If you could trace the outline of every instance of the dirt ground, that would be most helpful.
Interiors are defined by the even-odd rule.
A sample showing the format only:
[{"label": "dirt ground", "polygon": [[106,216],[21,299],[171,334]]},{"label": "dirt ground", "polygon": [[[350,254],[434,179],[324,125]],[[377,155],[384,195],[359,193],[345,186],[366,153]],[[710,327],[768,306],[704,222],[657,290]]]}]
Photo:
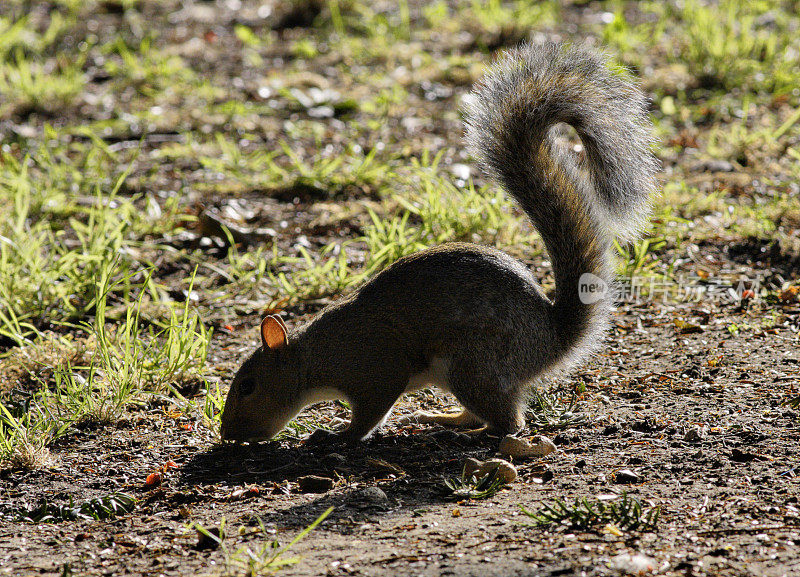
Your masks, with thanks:
[{"label": "dirt ground", "polygon": [[[446,495],[444,480],[459,476],[467,457],[494,457],[500,439],[432,426],[398,425],[398,417],[416,410],[452,407],[453,398],[432,390],[404,397],[383,430],[357,447],[308,445],[297,438],[250,445],[220,445],[213,432],[165,401],[136,406],[113,428],[82,428],[50,448],[55,463],[44,469],[0,473],[0,575],[148,576],[221,575],[226,568],[223,548],[201,543],[193,523],[209,529],[224,523],[228,551],[276,540],[283,546],[332,506],[331,515],[285,554],[299,560],[280,569],[280,575],[440,576],[587,576],[637,573],[624,555],[645,555],[656,574],[674,576],[800,576],[800,414],[784,402],[800,390],[800,303],[753,300],[660,302],[656,299],[620,304],[602,350],[593,361],[549,386],[555,391],[578,391],[575,425],[528,431],[548,435],[559,449],[545,458],[517,460],[519,479],[488,499],[453,501]],[[290,249],[301,235],[313,252],[329,241],[357,236],[365,219],[324,221],[332,206],[356,198],[374,200],[375,190],[346,187],[321,201],[315,188],[265,192],[248,184],[217,191],[195,159],[162,160],[153,151],[190,133],[231,132],[237,139],[245,130],[223,114],[198,117],[187,114],[195,103],[189,89],[145,129],[112,125],[103,136],[121,152],[138,145],[142,149],[123,194],[180,189],[184,211],[195,215],[199,204],[223,209],[238,202],[254,212],[247,226],[270,228],[279,250]],[[258,84],[293,59],[287,46],[304,38],[318,13],[273,28],[278,42],[261,48],[262,64],[248,64],[233,29],[238,22],[255,27],[257,3],[247,1],[241,14],[223,3],[142,3],[133,24],[162,32],[156,44],[180,54],[188,65],[226,90],[230,101],[260,101]],[[415,77],[401,107],[383,123],[352,134],[344,129],[365,120],[357,113],[349,119],[307,117],[305,111],[279,106],[268,115],[245,114],[257,146],[277,148],[276,139],[300,120],[322,123],[316,137],[303,132],[291,142],[301,148],[340,147],[351,136],[365,148],[382,141],[411,158],[428,149],[445,149],[444,162],[463,161],[457,106],[470,81],[438,72],[433,83]],[[689,253],[703,253],[703,264],[732,277],[758,278],[767,272],[785,282],[800,277],[800,260],[794,248],[719,232],[696,245],[667,247],[657,258],[683,272],[696,270]],[[536,526],[521,510],[535,511],[557,499],[607,498],[624,492],[662,510],[656,530],[621,531],[614,527]],[[216,303],[205,320],[216,329],[208,356],[225,391],[232,372],[255,345],[260,303]],[[775,166],[750,162],[742,185],[730,185],[733,167],[697,167],[694,153],[667,150],[661,155],[666,171],[661,180],[694,178],[701,190],[720,190],[734,197],[761,190],[757,180]],[[112,520],[29,523],[20,517],[44,501],[63,505],[117,492],[132,494],[138,501],[135,511]],[[2,134],[40,133],[44,122],[64,125],[105,120],[110,114],[88,100],[58,114],[0,121]],[[342,61],[325,52],[301,72],[358,99],[377,90],[364,80],[387,61],[378,59],[354,78],[323,78]],[[553,34],[579,38],[603,11],[596,3],[567,3]],[[476,45],[456,34],[412,46],[415,51],[438,55],[474,51]],[[120,11],[108,8],[92,16],[92,33],[104,38],[121,25]],[[349,417],[343,406],[327,402],[306,410],[314,423]],[[90,60],[86,93],[101,94],[106,81],[101,65]],[[334,487],[321,493],[303,492],[298,481],[309,475],[329,478]],[[289,306],[287,318],[304,319],[334,297]],[[500,31],[474,41],[492,49],[517,42]],[[152,102],[135,93],[110,107],[150,109]],[[188,276],[191,265],[159,269],[161,283]],[[540,253],[524,260],[548,281],[549,266]],[[707,128],[699,122],[669,137],[691,141]],[[149,474],[164,470],[160,486],[144,486]],[[204,259],[223,258],[207,246]],[[180,238],[158,239],[182,248]],[[21,156],[28,144],[14,144]]]},{"label": "dirt ground", "polygon": [[[770,329],[742,343],[711,317],[698,333],[682,335],[672,324],[677,311],[650,305],[618,312],[604,354],[574,378],[586,384],[585,410],[592,418],[584,425],[553,434],[559,451],[542,459],[518,462],[520,479],[489,500],[455,503],[444,499],[442,478],[458,476],[466,457],[492,457],[499,440],[432,427],[395,426],[394,417],[378,436],[358,447],[310,448],[296,442],[274,442],[252,446],[216,447],[171,422],[141,414],[113,432],[89,431],[57,448],[58,465],[51,470],[9,475],[2,478],[0,556],[3,575],[59,574],[68,562],[74,575],[176,575],[213,573],[222,556],[218,550],[197,550],[197,534],[186,529],[189,519],[211,528],[224,517],[229,527],[246,527],[235,539],[237,544],[256,538],[258,516],[283,544],[330,506],[335,508],[327,520],[290,551],[303,558],[284,575],[614,575],[616,555],[642,553],[654,559],[661,575],[800,575],[800,492],[797,413],[776,402],[790,382],[796,387],[800,351],[785,344],[792,334],[784,328]],[[657,532],[634,532],[618,536],[610,532],[535,528],[519,509],[533,510],[554,500],[617,493],[622,490],[663,508]],[[36,504],[37,499],[85,498],[121,490],[132,492],[143,504],[134,514],[114,521],[33,525],[6,520],[21,506]],[[306,474],[335,478],[335,487],[324,494],[301,494],[295,481]],[[142,479],[169,459],[177,464],[160,488],[144,491]],[[448,401],[425,394],[422,399],[405,399],[394,415]],[[616,472],[628,469],[639,478],[630,485],[614,483]],[[756,306],[753,311],[725,312],[729,320],[760,316]],[[680,316],[708,315],[688,306]],[[705,431],[695,439],[686,432],[700,425]],[[233,492],[246,487],[259,489],[236,498]]]}]

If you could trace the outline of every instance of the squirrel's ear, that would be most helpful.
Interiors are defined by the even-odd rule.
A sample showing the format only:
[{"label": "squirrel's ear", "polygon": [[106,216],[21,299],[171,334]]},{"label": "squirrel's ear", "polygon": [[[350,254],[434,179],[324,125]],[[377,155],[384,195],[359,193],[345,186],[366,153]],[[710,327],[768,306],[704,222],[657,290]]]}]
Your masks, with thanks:
[{"label": "squirrel's ear", "polygon": [[264,318],[261,324],[261,331],[262,343],[264,347],[274,350],[280,349],[284,347],[288,344],[288,336],[286,327],[282,320],[273,314]]},{"label": "squirrel's ear", "polygon": [[277,320],[287,333],[288,333],[288,329],[285,323],[281,317],[277,315],[270,315]]}]

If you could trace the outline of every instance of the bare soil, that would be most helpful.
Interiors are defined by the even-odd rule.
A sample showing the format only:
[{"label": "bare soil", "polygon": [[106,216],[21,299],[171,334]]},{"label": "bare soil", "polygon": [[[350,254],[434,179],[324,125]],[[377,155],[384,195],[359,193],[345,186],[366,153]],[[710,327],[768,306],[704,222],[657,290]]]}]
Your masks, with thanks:
[{"label": "bare soil", "polygon": [[[782,328],[766,330],[744,341],[713,320],[721,313],[727,321],[759,318],[759,311],[719,311],[693,334],[680,335],[672,320],[698,314],[691,306],[679,311],[651,305],[619,312],[604,354],[575,377],[586,385],[586,410],[592,417],[586,425],[551,434],[560,450],[544,459],[519,462],[520,479],[488,501],[448,502],[442,480],[459,475],[465,458],[493,456],[499,440],[432,427],[396,427],[394,418],[376,437],[357,447],[315,447],[296,442],[273,442],[249,446],[216,446],[154,409],[113,430],[88,430],[54,450],[59,462],[51,470],[7,474],[1,481],[0,571],[9,575],[59,574],[67,562],[75,575],[184,575],[192,572],[211,573],[222,558],[219,550],[197,550],[197,533],[185,529],[190,520],[212,528],[224,517],[229,528],[246,527],[245,532],[228,537],[234,544],[258,543],[258,516],[283,544],[332,505],[332,515],[290,552],[303,557],[285,575],[617,575],[608,563],[616,554],[640,552],[652,557],[665,575],[800,575],[800,484],[797,454],[800,429],[797,412],[779,404],[788,387],[796,387],[800,352],[784,345],[792,333]],[[583,531],[564,526],[546,529],[533,526],[519,506],[532,510],[555,500],[615,493],[623,491],[663,507],[657,532],[629,532],[620,536],[601,530]],[[107,522],[81,521],[34,525],[11,520],[23,508],[32,508],[41,499],[56,502],[76,501],[121,490],[132,492],[142,503],[132,515]],[[301,494],[296,481],[307,474],[333,478],[336,486],[324,494]],[[157,489],[143,489],[146,476],[171,459],[178,465]],[[441,395],[405,400],[394,414],[449,402]],[[640,478],[632,484],[615,484],[616,472],[628,468]],[[312,409],[334,418],[344,410],[320,405]],[[697,425],[706,429],[697,441],[685,432]],[[258,488],[237,498],[233,492],[246,486]]]}]

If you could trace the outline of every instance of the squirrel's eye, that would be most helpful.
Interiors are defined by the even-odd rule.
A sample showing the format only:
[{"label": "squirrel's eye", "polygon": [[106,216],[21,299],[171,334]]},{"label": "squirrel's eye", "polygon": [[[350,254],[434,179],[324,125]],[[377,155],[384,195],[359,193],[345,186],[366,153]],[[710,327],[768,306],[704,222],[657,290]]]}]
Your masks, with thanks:
[{"label": "squirrel's eye", "polygon": [[241,381],[238,386],[239,394],[245,396],[251,394],[255,388],[255,379],[248,378]]}]

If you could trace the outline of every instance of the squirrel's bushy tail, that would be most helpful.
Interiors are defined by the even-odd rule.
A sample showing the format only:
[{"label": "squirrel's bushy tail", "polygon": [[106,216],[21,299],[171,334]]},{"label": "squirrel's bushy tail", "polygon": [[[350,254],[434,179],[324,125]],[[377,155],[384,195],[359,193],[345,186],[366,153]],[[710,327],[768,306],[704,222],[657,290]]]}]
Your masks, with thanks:
[{"label": "squirrel's bushy tail", "polygon": [[[472,152],[490,174],[517,200],[543,238],[554,269],[556,289],[551,318],[561,345],[556,365],[568,362],[595,348],[606,325],[612,298],[610,288],[613,277],[610,250],[614,235],[629,239],[635,237],[646,221],[650,197],[656,188],[654,176],[659,166],[649,149],[651,138],[644,94],[621,71],[611,68],[606,58],[592,50],[551,43],[525,46],[509,51],[496,63],[469,96],[465,104],[467,139]],[[582,141],[584,153],[578,155],[554,140],[550,129],[559,122],[572,126]]]}]

